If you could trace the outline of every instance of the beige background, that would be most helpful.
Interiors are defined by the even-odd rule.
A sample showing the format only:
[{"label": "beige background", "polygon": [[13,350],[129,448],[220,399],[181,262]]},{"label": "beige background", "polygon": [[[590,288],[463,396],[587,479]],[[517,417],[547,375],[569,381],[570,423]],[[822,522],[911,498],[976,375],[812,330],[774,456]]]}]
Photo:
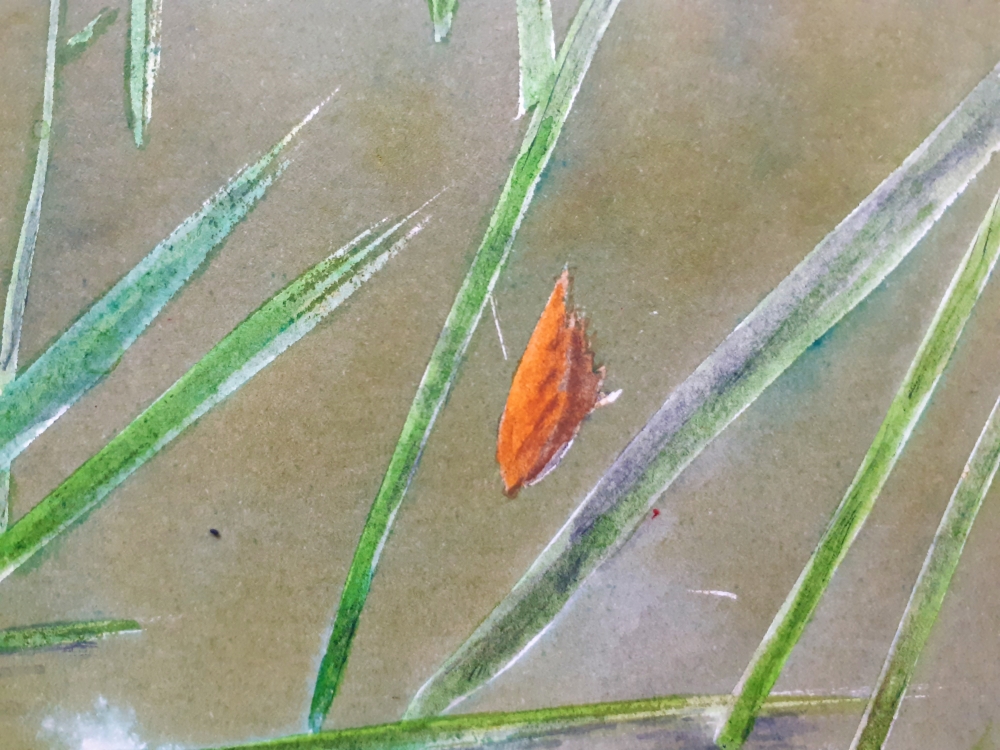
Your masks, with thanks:
[{"label": "beige background", "polygon": [[[434,46],[425,2],[164,0],[162,58],[147,149],[137,152],[124,122],[122,70],[128,8],[121,0],[118,23],[60,76],[51,163],[24,332],[23,357],[27,362],[240,167],[268,148],[336,86],[341,91],[295,143],[291,167],[197,278],[169,305],[113,372],[15,462],[15,519],[37,502],[275,290],[376,219],[409,211],[446,186],[426,230],[348,304],[125,483],[102,508],[0,585],[0,627],[69,619],[134,616],[146,630],[82,651],[0,657],[0,745],[11,750],[53,747],[38,731],[45,719],[92,712],[97,697],[135,713],[136,732],[150,747],[211,745],[300,731],[318,658],[356,540],[429,354],[512,163],[526,123],[517,120],[517,46],[513,2],[462,0],[449,43]],[[563,264],[570,263],[609,387],[625,389],[619,403],[592,416],[559,471],[513,501],[503,498],[493,458],[495,430],[517,358],[504,362],[491,320],[480,327],[386,549],[329,727],[396,720],[420,685],[500,599],[653,410],[791,268],[899,163],[1000,59],[997,4],[985,0],[784,2],[623,0],[596,56],[496,291],[507,347],[520,353]],[[790,369],[680,477],[625,549],[589,581],[554,627],[527,656],[462,708],[484,710],[731,690],[856,470],[953,270],[1000,181],[1000,165],[993,164],[883,286]],[[937,395],[776,688],[780,690],[863,690],[872,685],[944,505],[1000,388],[1000,289],[994,281],[977,308]],[[994,489],[984,506],[888,747],[949,750],[1000,745],[1000,592],[1000,497]],[[6,284],[33,162],[32,123],[39,118],[48,2],[0,0],[0,279]],[[847,747],[858,716],[763,724],[749,747]],[[565,747],[657,747],[668,739],[648,728],[568,739]],[[63,38],[83,27],[108,0],[69,0]],[[553,0],[559,42],[575,9],[574,0]],[[734,592],[738,600],[691,593],[699,588]],[[673,734],[669,739],[689,748],[705,741]]]}]

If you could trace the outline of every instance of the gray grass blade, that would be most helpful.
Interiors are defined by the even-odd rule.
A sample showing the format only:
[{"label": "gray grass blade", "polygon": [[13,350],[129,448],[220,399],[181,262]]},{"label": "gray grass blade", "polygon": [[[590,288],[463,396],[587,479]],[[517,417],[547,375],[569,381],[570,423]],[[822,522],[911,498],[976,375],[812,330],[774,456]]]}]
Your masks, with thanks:
[{"label": "gray grass blade", "polygon": [[1000,249],[1000,197],[998,193],[958,267],[870,448],[815,550],[779,610],[734,691],[735,701],[716,742],[722,748],[739,748],[752,729],[759,708],[776,682],[789,655],[797,643],[838,567],[863,526],[916,425],[924,412],[954,350],[963,329],[995,266]]},{"label": "gray grass blade", "polygon": [[531,201],[536,184],[549,159],[600,40],[620,0],[583,0],[562,48],[552,89],[544,107],[536,108],[517,159],[506,182],[484,238],[447,317],[413,401],[398,442],[377,495],[371,507],[346,580],[328,644],[320,666],[308,718],[309,730],[318,732],[336,694],[378,561],[398,510],[437,417],[455,381],[466,350],[509,253],[516,231]]},{"label": "gray grass blade", "polygon": [[373,230],[366,231],[342,249],[302,274],[249,316],[102,449],[0,536],[0,580],[5,578],[40,549],[101,503],[117,486],[187,428],[311,330],[384,265],[423,226],[405,227],[415,212],[363,245]]},{"label": "gray grass blade", "polygon": [[51,648],[71,648],[92,644],[109,635],[141,632],[142,628],[139,623],[133,620],[101,620],[44,624],[0,630],[0,654],[13,654],[27,651]]},{"label": "gray grass blade", "polygon": [[851,750],[880,750],[888,738],[914,670],[935,622],[976,517],[1000,464],[1000,399],[993,408],[947,506],[913,589],[870,700],[851,746]]},{"label": "gray grass blade", "polygon": [[445,711],[511,664],[538,639],[590,574],[626,542],[654,502],[703,448],[757,398],[801,353],[871,292],[899,264],[1000,146],[1000,66],[996,67],[934,131],[934,132],[796,267],[668,398],[611,466],[509,594],[417,694],[406,715],[423,716]]},{"label": "gray grass blade", "polygon": [[200,210],[186,219],[100,299],[96,302],[26,370],[7,386],[0,396],[0,466],[6,467],[24,448],[110,371],[129,347],[210,254],[247,215],[284,168],[274,161],[296,134],[318,111],[322,103],[255,164],[244,169],[207,201]]},{"label": "gray grass blade", "polygon": [[519,50],[519,95],[518,118],[533,107],[544,102],[552,88],[552,80],[555,75],[555,48],[553,24],[550,0],[517,0],[517,15]]}]

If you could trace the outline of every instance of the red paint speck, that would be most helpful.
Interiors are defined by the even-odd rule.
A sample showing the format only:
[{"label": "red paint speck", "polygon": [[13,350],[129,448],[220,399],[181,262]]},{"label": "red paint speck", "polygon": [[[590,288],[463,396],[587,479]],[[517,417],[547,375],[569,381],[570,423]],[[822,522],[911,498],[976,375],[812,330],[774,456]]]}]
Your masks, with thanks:
[{"label": "red paint speck", "polygon": [[652,512],[652,517],[653,519],[657,518],[660,514],[660,510],[658,509],[653,509]]}]

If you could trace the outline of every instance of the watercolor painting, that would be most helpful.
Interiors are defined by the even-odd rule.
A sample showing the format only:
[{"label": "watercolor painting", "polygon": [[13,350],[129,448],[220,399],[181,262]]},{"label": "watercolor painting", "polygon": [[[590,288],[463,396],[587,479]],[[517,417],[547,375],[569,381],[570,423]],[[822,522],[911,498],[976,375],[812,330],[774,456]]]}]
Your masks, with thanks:
[{"label": "watercolor painting", "polygon": [[180,0],[2,0],[0,21],[0,290],[5,300],[0,338],[0,750],[346,749],[479,747],[974,750],[1000,747],[999,508],[993,480],[1000,462],[1000,289],[991,281],[1000,245],[1000,48],[992,2],[784,2],[585,0],[241,3]]}]

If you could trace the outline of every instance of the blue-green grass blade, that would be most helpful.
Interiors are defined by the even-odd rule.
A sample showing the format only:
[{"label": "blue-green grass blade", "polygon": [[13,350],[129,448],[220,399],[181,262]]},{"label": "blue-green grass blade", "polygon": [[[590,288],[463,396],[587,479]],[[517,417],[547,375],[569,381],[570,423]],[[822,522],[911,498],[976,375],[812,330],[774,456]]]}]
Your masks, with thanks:
[{"label": "blue-green grass blade", "polygon": [[422,225],[407,228],[414,213],[364,243],[374,232],[369,230],[286,286],[240,324],[110,442],[0,536],[0,581],[105,499],[124,480],[205,413],[236,390],[333,311],[392,257]]},{"label": "blue-green grass blade", "polygon": [[186,219],[87,311],[0,394],[0,466],[5,467],[36,437],[111,370],[128,348],[206,259],[211,251],[219,246],[264,195],[283,167],[275,162],[278,156],[304,124],[316,114],[318,107],[257,162],[243,170],[206,202],[200,210]]}]

